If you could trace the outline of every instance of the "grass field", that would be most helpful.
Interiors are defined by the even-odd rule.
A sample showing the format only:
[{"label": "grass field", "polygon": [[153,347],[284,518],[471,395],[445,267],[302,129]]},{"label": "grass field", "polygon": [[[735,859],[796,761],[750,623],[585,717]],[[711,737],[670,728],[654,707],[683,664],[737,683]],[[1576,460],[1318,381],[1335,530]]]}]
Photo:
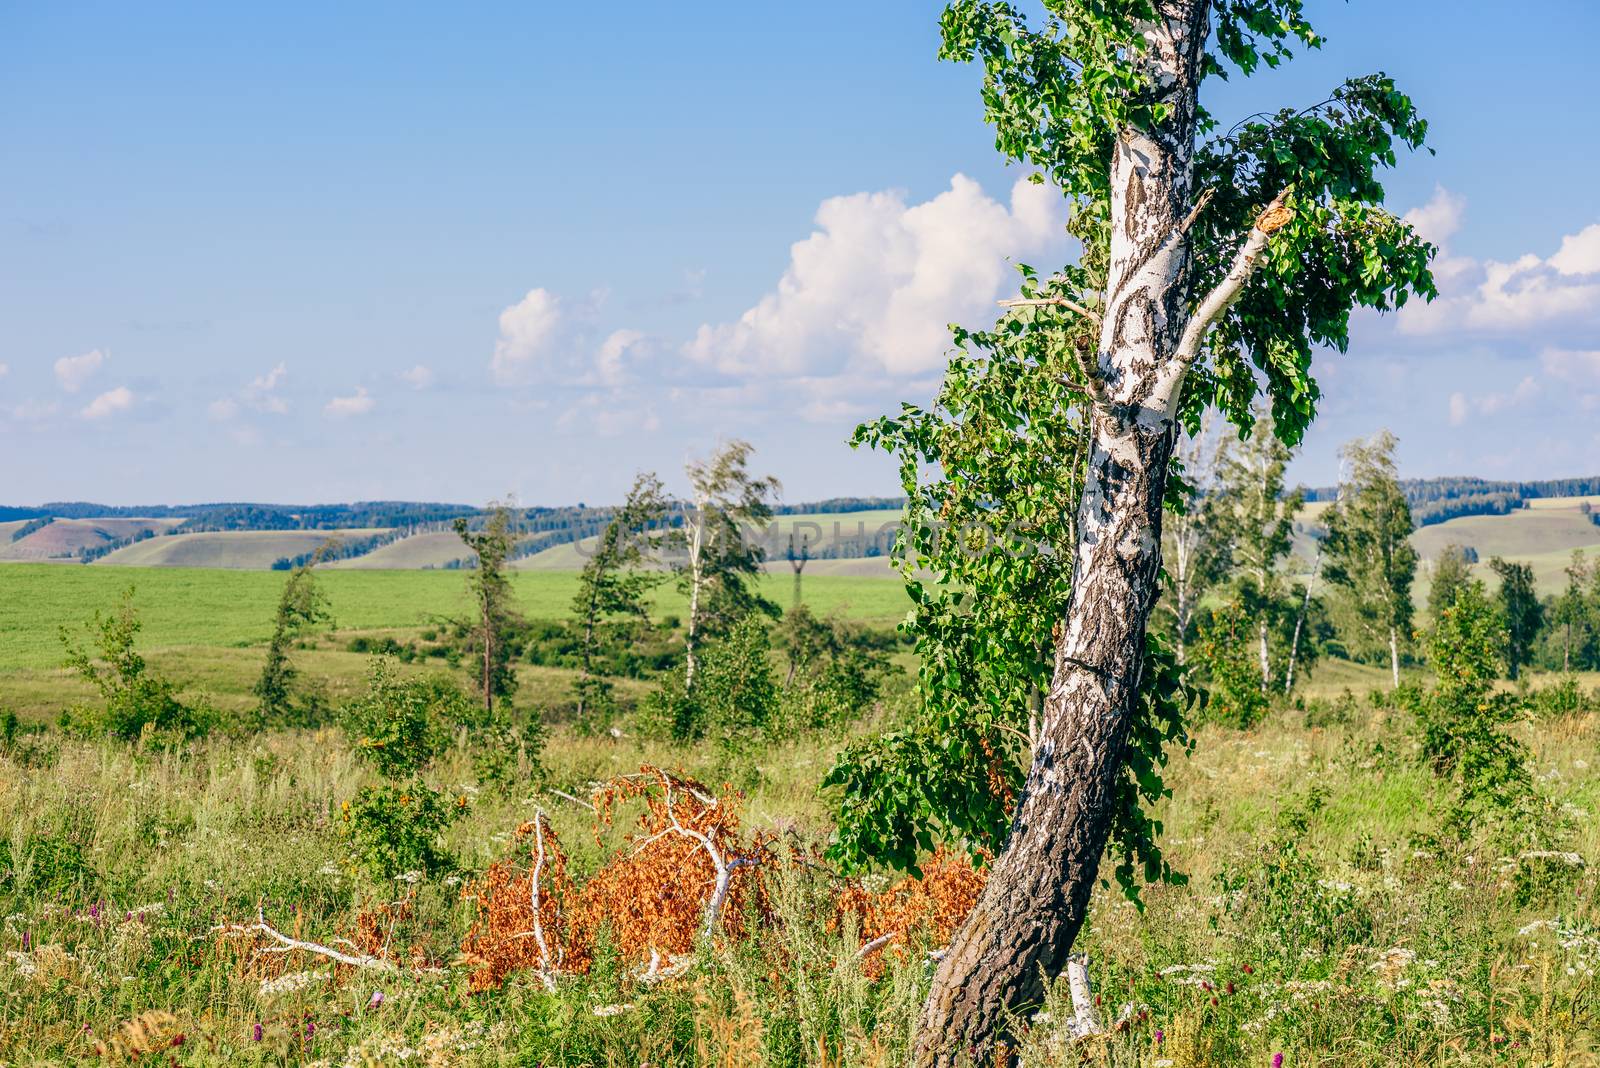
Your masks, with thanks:
[{"label": "grass field", "polygon": [[[98,609],[110,610],[124,589],[133,585],[143,627],[141,645],[153,662],[195,690],[206,690],[226,707],[246,704],[249,686],[260,665],[260,647],[267,640],[284,575],[280,572],[189,568],[110,568],[14,563],[0,569],[0,705],[36,719],[87,695],[87,690],[61,670],[62,648],[58,635],[62,626],[81,636],[81,624]],[[319,582],[328,595],[339,634],[322,637],[306,656],[307,669],[338,692],[362,679],[366,658],[341,651],[353,633],[381,632],[405,639],[439,618],[463,616],[469,611],[465,573],[457,571],[350,571],[319,572]],[[900,621],[909,605],[902,584],[894,578],[858,578],[808,574],[803,582],[806,600],[817,613],[888,626]],[[578,577],[571,571],[526,571],[512,576],[519,609],[530,618],[565,618]],[[654,594],[657,615],[683,615],[683,597],[667,582]],[[772,574],[760,580],[762,591],[782,605],[789,602],[793,582],[786,574]]]}]

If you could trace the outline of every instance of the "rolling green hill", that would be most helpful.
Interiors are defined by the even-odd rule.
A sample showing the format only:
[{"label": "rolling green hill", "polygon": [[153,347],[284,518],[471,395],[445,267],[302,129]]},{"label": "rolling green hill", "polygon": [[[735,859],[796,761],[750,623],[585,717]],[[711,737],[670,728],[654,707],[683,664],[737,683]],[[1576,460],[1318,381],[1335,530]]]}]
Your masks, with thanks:
[{"label": "rolling green hill", "polygon": [[379,533],[373,529],[351,530],[226,531],[171,535],[138,542],[108,554],[96,562],[95,566],[194,567],[267,570],[279,559],[311,552],[330,539]]},{"label": "rolling green hill", "polygon": [[371,552],[322,565],[327,570],[403,570],[443,568],[452,562],[470,555],[459,536],[452,531],[431,531],[412,535],[379,547]]},{"label": "rolling green hill", "polygon": [[23,526],[22,522],[5,524],[6,533],[0,536],[0,560],[41,560],[74,558],[81,550],[98,548],[149,530],[159,534],[182,524],[182,518],[118,518],[57,519],[16,541],[10,541],[10,536]]}]

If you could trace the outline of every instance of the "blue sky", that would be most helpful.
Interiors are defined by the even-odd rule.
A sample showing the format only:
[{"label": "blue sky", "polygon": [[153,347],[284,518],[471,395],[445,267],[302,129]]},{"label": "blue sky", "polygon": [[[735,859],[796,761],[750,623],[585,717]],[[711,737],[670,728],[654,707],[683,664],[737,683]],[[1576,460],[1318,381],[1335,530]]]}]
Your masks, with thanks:
[{"label": "blue sky", "polygon": [[[896,490],[890,462],[844,445],[856,420],[933,395],[948,320],[980,325],[1009,286],[1008,257],[1047,267],[1068,255],[1056,205],[1003,166],[981,121],[975,69],[935,62],[938,3],[804,3],[411,5],[0,4],[0,455],[0,503],[86,498],[120,504],[206,500],[483,499],[513,493],[525,504],[616,501],[640,467],[676,478],[684,460],[733,435],[749,438],[792,500]],[[1587,80],[1600,5],[1548,0],[1516,19],[1499,2],[1310,2],[1327,47],[1265,77],[1210,86],[1209,107],[1226,120],[1279,104],[1313,104],[1343,77],[1383,69],[1396,76],[1430,119],[1436,155],[1403,160],[1389,197],[1443,244],[1441,303],[1422,313],[1360,320],[1351,353],[1318,360],[1326,401],[1292,474],[1314,484],[1334,479],[1340,442],[1386,425],[1400,434],[1403,472],[1528,478],[1600,473],[1600,115]]]}]

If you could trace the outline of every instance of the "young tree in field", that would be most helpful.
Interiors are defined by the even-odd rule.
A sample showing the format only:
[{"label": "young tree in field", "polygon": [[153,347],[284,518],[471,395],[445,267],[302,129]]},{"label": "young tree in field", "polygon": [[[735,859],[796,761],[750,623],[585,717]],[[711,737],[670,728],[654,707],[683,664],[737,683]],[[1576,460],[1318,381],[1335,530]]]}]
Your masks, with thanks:
[{"label": "young tree in field", "polygon": [[1558,637],[1562,647],[1563,671],[1572,671],[1575,661],[1580,668],[1595,668],[1600,645],[1600,567],[1588,564],[1582,550],[1575,550],[1565,571],[1568,581],[1564,591],[1552,604],[1549,617],[1551,624],[1558,629]]},{"label": "young tree in field", "polygon": [[1397,440],[1389,431],[1381,431],[1370,439],[1351,442],[1342,450],[1348,472],[1340,490],[1340,500],[1325,513],[1327,562],[1324,572],[1329,583],[1343,591],[1349,618],[1369,648],[1377,647],[1386,641],[1394,687],[1399,685],[1400,644],[1410,632],[1413,609],[1411,590],[1418,557],[1409,540],[1413,527],[1410,509],[1397,478],[1393,455]]},{"label": "young tree in field", "polygon": [[1218,497],[1219,440],[1214,421],[1207,412],[1196,435],[1180,433],[1174,447],[1174,464],[1182,467],[1181,487],[1182,507],[1174,509],[1168,517],[1163,534],[1163,557],[1171,587],[1171,596],[1158,601],[1156,609],[1171,635],[1174,652],[1179,665],[1186,663],[1188,645],[1194,636],[1197,610],[1204,596],[1232,569],[1231,545],[1224,525]]},{"label": "young tree in field", "polygon": [[[976,806],[979,823],[1000,805],[1014,814],[981,896],[939,964],[915,1041],[918,1066],[992,1062],[1007,1043],[1009,1022],[1040,1003],[1045,982],[1064,968],[1114,828],[1121,848],[1152,829],[1140,820],[1141,775],[1155,774],[1177,677],[1145,635],[1159,580],[1163,504],[1178,425],[1194,429],[1211,401],[1242,425],[1263,382],[1272,400],[1276,434],[1293,444],[1311,419],[1319,393],[1309,374],[1313,346],[1345,347],[1352,306],[1392,307],[1413,293],[1431,294],[1430,247],[1380,205],[1384,193],[1374,174],[1392,163],[1397,145],[1420,146],[1426,129],[1407,98],[1383,75],[1347,81],[1323,104],[1221,126],[1200,106],[1201,81],[1230,67],[1245,74],[1285,59],[1293,42],[1318,43],[1296,0],[1046,0],[1038,27],[1008,3],[956,0],[943,13],[943,56],[982,63],[984,104],[1003,154],[1036,168],[1070,200],[1084,259],[1046,278],[1025,270],[1021,297],[992,334],[957,332],[957,344],[987,350],[987,357],[957,356],[935,411],[910,408],[857,434],[899,452],[908,493],[978,520],[958,502],[990,496],[1017,505],[1016,518],[1042,532],[1047,566],[957,570],[974,583],[966,627],[991,626],[973,639],[934,633],[930,648],[960,655],[924,669],[924,678],[950,686],[960,708],[925,690],[967,763],[965,798],[974,804],[973,770],[1007,766],[986,730],[1026,713],[995,708],[1002,696],[1022,701],[1036,680],[1044,696],[1019,789]],[[929,775],[926,784],[893,780],[904,796],[922,798],[958,825],[973,821],[943,789],[950,781]],[[905,840],[905,823],[886,819],[869,835],[841,826],[844,847]],[[924,463],[946,464],[946,456],[976,479],[968,489],[947,474],[920,475]],[[881,814],[896,799],[867,797],[845,782],[847,802]],[[918,735],[904,734],[874,756],[933,748]],[[934,599],[929,625],[942,621],[943,592],[913,581],[913,594]],[[926,554],[916,529],[901,541],[903,558]],[[1084,435],[1049,436],[1028,417],[1047,427],[1082,425]],[[830,777],[869,786],[877,769],[854,777],[836,767]],[[1035,625],[1046,607],[1057,612],[1043,629]],[[1009,396],[985,387],[1011,380]],[[952,761],[931,755],[935,772]]]},{"label": "young tree in field", "polygon": [[482,530],[473,530],[465,518],[455,519],[454,531],[476,556],[477,567],[469,572],[468,582],[477,610],[471,627],[469,647],[474,661],[479,698],[486,712],[492,712],[496,698],[507,699],[516,691],[517,681],[512,664],[511,640],[522,621],[513,604],[511,588],[506,566],[515,542],[510,507],[492,504],[488,520]]},{"label": "young tree in field", "polygon": [[298,673],[290,661],[289,653],[295,641],[312,628],[331,619],[327,597],[317,584],[313,569],[322,556],[319,549],[310,560],[292,569],[284,585],[276,611],[273,630],[262,671],[252,691],[258,701],[257,717],[262,723],[281,721],[291,712],[293,683]]},{"label": "young tree in field", "polygon": [[755,592],[750,583],[759,573],[765,550],[749,535],[751,526],[763,526],[772,516],[771,500],[781,488],[774,477],[757,478],[749,472],[748,462],[754,448],[746,442],[735,439],[718,449],[708,460],[692,462],[685,468],[694,494],[678,540],[686,558],[679,566],[680,586],[689,598],[686,643],[685,690],[693,690],[699,645],[709,634],[719,634],[753,610],[776,617],[779,608]]},{"label": "young tree in field", "polygon": [[1499,599],[1504,625],[1504,657],[1508,678],[1517,680],[1521,666],[1530,662],[1533,647],[1543,623],[1543,607],[1538,597],[1531,565],[1508,562],[1498,556],[1490,559],[1490,568],[1500,577]]},{"label": "young tree in field", "polygon": [[1434,563],[1432,578],[1428,599],[1428,613],[1436,627],[1443,618],[1444,612],[1452,606],[1466,584],[1472,580],[1471,565],[1465,552],[1457,546],[1452,545],[1445,548]]},{"label": "young tree in field", "polygon": [[652,473],[638,474],[623,504],[604,529],[579,575],[579,587],[572,603],[579,630],[580,674],[573,684],[580,717],[593,710],[592,705],[609,703],[609,685],[594,672],[594,661],[614,639],[607,627],[616,621],[649,625],[647,595],[660,582],[661,573],[645,570],[668,507],[661,481]]},{"label": "young tree in field", "polygon": [[1263,408],[1257,412],[1255,430],[1223,445],[1219,461],[1218,492],[1213,506],[1231,549],[1230,554],[1236,592],[1241,608],[1254,624],[1260,686],[1263,694],[1272,688],[1274,678],[1270,637],[1276,625],[1292,608],[1291,595],[1280,569],[1292,546],[1294,517],[1304,501],[1300,492],[1284,495],[1284,475],[1292,451],[1273,431],[1271,413]]}]

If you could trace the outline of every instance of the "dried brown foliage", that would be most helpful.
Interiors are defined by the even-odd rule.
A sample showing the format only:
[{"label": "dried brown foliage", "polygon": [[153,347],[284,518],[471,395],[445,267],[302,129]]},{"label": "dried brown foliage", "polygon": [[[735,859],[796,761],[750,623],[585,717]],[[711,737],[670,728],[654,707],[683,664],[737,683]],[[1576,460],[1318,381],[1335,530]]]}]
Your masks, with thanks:
[{"label": "dried brown foliage", "polygon": [[987,877],[985,872],[976,868],[967,855],[941,847],[922,866],[922,877],[906,876],[879,892],[868,891],[858,880],[848,883],[836,898],[835,926],[841,925],[846,917],[854,916],[864,945],[889,935],[883,953],[875,953],[865,962],[865,971],[875,977],[882,974],[884,953],[894,953],[902,960],[914,944],[946,946],[974,905]]},{"label": "dried brown foliage", "polygon": [[[593,931],[575,928],[570,921],[576,892],[567,870],[567,858],[554,831],[540,812],[533,821],[524,822],[517,830],[518,851],[527,850],[527,867],[521,867],[509,860],[494,863],[463,892],[476,900],[477,916],[462,945],[463,956],[477,967],[470,980],[474,992],[498,987],[510,973],[520,970],[587,972],[592,960]],[[543,948],[535,934],[534,889],[536,868],[538,872],[538,931],[544,938]]]},{"label": "dried brown foliage", "polygon": [[[513,972],[532,969],[549,982],[556,973],[586,973],[592,963],[597,934],[607,929],[622,959],[647,968],[642,978],[662,978],[661,964],[691,952],[698,939],[712,934],[740,941],[776,923],[768,881],[779,860],[771,833],[742,836],[737,793],[718,796],[699,783],[647,764],[639,772],[605,782],[592,793],[596,835],[612,824],[621,805],[639,800],[644,805],[622,849],[579,889],[568,874],[566,854],[542,814],[517,830],[517,857],[495,863],[463,893],[476,903],[477,916],[462,946],[463,958],[475,967],[471,987],[478,991],[494,988]],[[921,878],[907,877],[876,893],[851,879],[837,892],[831,928],[838,931],[852,915],[865,943],[889,934],[888,951],[903,956],[914,945],[946,945],[975,902],[985,877],[964,855],[941,849],[924,866]],[[882,974],[882,954],[873,952],[865,963],[869,974]]]},{"label": "dried brown foliage", "polygon": [[758,834],[746,845],[739,835],[738,794],[719,797],[699,783],[645,764],[637,775],[623,776],[602,785],[592,796],[597,812],[597,829],[611,823],[618,803],[640,798],[646,804],[626,848],[582,888],[579,897],[575,922],[591,929],[608,924],[624,959],[645,962],[655,953],[670,955],[688,953],[705,926],[717,891],[720,865],[727,884],[725,900],[716,908],[722,929],[730,938],[743,938],[750,913],[763,925],[770,919],[770,907],[762,877],[762,864],[771,859],[770,836]]}]

